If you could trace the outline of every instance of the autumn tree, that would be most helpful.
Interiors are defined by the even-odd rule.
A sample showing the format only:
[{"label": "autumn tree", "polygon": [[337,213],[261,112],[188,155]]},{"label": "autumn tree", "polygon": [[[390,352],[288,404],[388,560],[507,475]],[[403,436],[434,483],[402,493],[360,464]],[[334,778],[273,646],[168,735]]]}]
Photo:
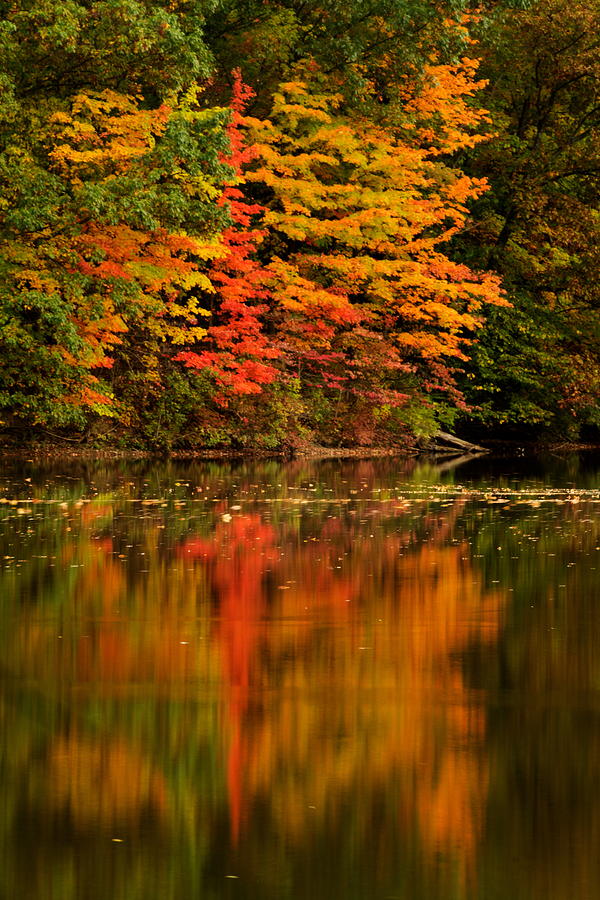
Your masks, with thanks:
[{"label": "autumn tree", "polygon": [[[100,378],[101,370],[113,368],[117,388],[126,368],[128,382],[137,382],[137,404],[143,384],[159,381],[163,346],[181,344],[184,324],[186,341],[204,335],[199,290],[210,291],[211,283],[198,267],[219,252],[216,236],[223,213],[217,208],[218,181],[226,169],[216,159],[222,145],[222,113],[198,110],[195,92],[155,109],[144,109],[140,101],[109,90],[76,94],[67,111],[55,111],[41,124],[39,164],[30,163],[32,179],[15,186],[5,221],[3,297],[6,405],[21,394],[24,416],[42,423],[81,422],[84,411],[114,415],[113,386]],[[45,205],[32,208],[27,197],[39,177],[46,189]]]},{"label": "autumn tree", "polygon": [[[8,422],[82,427],[97,414],[115,414],[114,391],[123,375],[156,369],[157,347],[176,338],[177,324],[194,316],[197,267],[226,217],[216,204],[225,170],[217,158],[225,144],[222,113],[202,112],[190,85],[209,74],[210,56],[201,38],[201,4],[185,11],[182,5],[105,0],[92,5],[74,0],[55,2],[0,4],[3,20],[0,39],[4,62],[0,103],[0,187],[3,195],[0,210],[0,354],[0,405]],[[119,346],[119,361],[108,378],[104,377],[115,360]]]},{"label": "autumn tree", "polygon": [[[263,220],[268,231],[270,286],[274,302],[273,327],[289,370],[299,373],[307,389],[342,392],[345,403],[382,407],[404,407],[423,388],[429,392],[454,392],[452,366],[465,360],[465,351],[487,305],[503,303],[496,279],[450,261],[442,246],[465,225],[468,202],[483,193],[487,184],[447,165],[444,156],[456,149],[471,146],[481,139],[476,130],[484,114],[467,103],[478,87],[473,60],[465,59],[459,67],[431,66],[419,94],[406,88],[404,121],[392,128],[346,112],[341,95],[319,89],[320,75],[314,71],[311,81],[285,82],[275,96],[270,119],[251,121],[251,133],[258,146],[259,160],[246,174],[270,206]],[[431,117],[437,118],[436,133],[431,132]]]}]

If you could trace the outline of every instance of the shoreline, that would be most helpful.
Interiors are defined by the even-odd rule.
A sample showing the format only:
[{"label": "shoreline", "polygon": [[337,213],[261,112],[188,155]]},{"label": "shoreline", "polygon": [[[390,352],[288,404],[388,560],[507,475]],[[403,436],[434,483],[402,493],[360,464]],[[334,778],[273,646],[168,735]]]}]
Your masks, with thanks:
[{"label": "shoreline", "polygon": [[165,452],[146,450],[119,450],[74,448],[62,445],[54,446],[16,447],[0,447],[0,459],[57,460],[61,459],[120,460],[155,460],[159,461],[214,460],[244,459],[249,460],[275,459],[285,461],[297,459],[342,458],[413,458],[424,455],[431,455],[431,451],[413,449],[391,448],[329,448],[315,447],[290,451],[231,449],[213,449]]},{"label": "shoreline", "polygon": [[423,447],[415,448],[387,447],[350,447],[330,448],[314,445],[289,450],[213,449],[183,450],[168,452],[145,450],[94,448],[75,447],[64,444],[40,444],[29,447],[23,446],[0,446],[0,459],[32,461],[73,460],[154,460],[158,461],[229,460],[257,460],[276,459],[282,461],[291,461],[299,459],[364,459],[387,458],[412,459],[425,457],[452,458],[461,456],[474,459],[482,456],[503,457],[524,457],[550,453],[559,455],[583,452],[600,452],[600,444],[557,442],[542,443],[510,441],[489,441],[487,446],[468,452],[457,448]]}]

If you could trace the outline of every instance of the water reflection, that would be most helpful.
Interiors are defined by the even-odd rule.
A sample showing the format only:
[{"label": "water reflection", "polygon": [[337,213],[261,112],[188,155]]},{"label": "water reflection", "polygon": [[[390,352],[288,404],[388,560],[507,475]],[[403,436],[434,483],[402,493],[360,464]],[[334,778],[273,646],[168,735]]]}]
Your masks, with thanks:
[{"label": "water reflection", "polygon": [[[0,492],[2,781],[6,804],[0,832],[5,861],[0,893],[22,898],[185,898],[192,896],[418,898],[534,896],[563,897],[577,875],[564,837],[577,835],[577,860],[600,829],[597,699],[600,619],[594,615],[600,565],[599,477],[571,468],[563,479],[509,473],[491,478],[477,461],[469,479],[460,471],[386,461],[360,462],[174,465],[77,464],[69,469],[7,466]],[[600,894],[600,878],[582,862],[581,897]]]}]

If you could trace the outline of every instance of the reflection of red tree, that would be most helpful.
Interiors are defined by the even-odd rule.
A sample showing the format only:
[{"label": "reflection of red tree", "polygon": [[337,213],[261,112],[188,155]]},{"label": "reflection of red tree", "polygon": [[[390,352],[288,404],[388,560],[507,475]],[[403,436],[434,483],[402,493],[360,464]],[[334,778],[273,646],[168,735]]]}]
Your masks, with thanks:
[{"label": "reflection of red tree", "polygon": [[243,720],[248,708],[252,669],[256,662],[265,612],[264,576],[266,570],[276,559],[275,536],[273,528],[263,523],[257,514],[242,518],[236,518],[229,524],[226,542],[230,557],[218,556],[214,566],[213,577],[219,600],[219,637],[223,648],[225,681],[230,692],[229,715],[232,731],[227,764],[227,771],[232,837],[237,840],[243,809],[242,780],[245,746],[242,739]]},{"label": "reflection of red tree", "polygon": [[232,837],[237,841],[243,810],[243,796],[242,775],[245,763],[245,746],[242,739],[243,722],[248,709],[253,666],[256,666],[266,610],[264,576],[277,560],[276,535],[272,526],[264,523],[258,514],[237,516],[229,522],[220,522],[216,527],[212,540],[190,539],[179,548],[180,554],[205,560],[209,569],[211,582],[219,603],[217,638],[222,648],[223,672],[230,735],[227,765],[227,777]]}]

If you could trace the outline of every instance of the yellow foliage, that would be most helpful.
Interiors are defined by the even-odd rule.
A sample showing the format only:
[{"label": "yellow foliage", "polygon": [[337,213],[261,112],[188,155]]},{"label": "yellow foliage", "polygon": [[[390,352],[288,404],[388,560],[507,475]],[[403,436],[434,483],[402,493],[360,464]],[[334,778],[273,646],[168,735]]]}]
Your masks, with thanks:
[{"label": "yellow foliage", "polygon": [[[476,62],[466,58],[457,66],[430,66],[421,91],[405,97],[405,113],[415,121],[412,131],[378,125],[369,120],[343,118],[337,112],[340,98],[317,93],[309,83],[289,82],[280,86],[269,121],[245,120],[259,157],[247,175],[248,180],[266,185],[276,198],[265,215],[265,224],[294,248],[287,264],[276,258],[270,263],[273,297],[294,318],[313,317],[320,305],[337,310],[337,324],[357,322],[361,318],[377,328],[380,318],[382,333],[408,356],[429,360],[452,357],[464,360],[464,349],[481,320],[472,313],[485,304],[505,304],[497,277],[477,274],[449,260],[439,248],[465,226],[469,203],[487,189],[486,182],[450,168],[439,160],[441,155],[485,139],[477,129],[488,115],[467,102],[482,85],[474,79]],[[335,331],[308,329],[307,340],[326,349],[335,338]],[[436,145],[422,145],[427,119],[436,116]],[[390,335],[391,316],[397,319]]]}]

